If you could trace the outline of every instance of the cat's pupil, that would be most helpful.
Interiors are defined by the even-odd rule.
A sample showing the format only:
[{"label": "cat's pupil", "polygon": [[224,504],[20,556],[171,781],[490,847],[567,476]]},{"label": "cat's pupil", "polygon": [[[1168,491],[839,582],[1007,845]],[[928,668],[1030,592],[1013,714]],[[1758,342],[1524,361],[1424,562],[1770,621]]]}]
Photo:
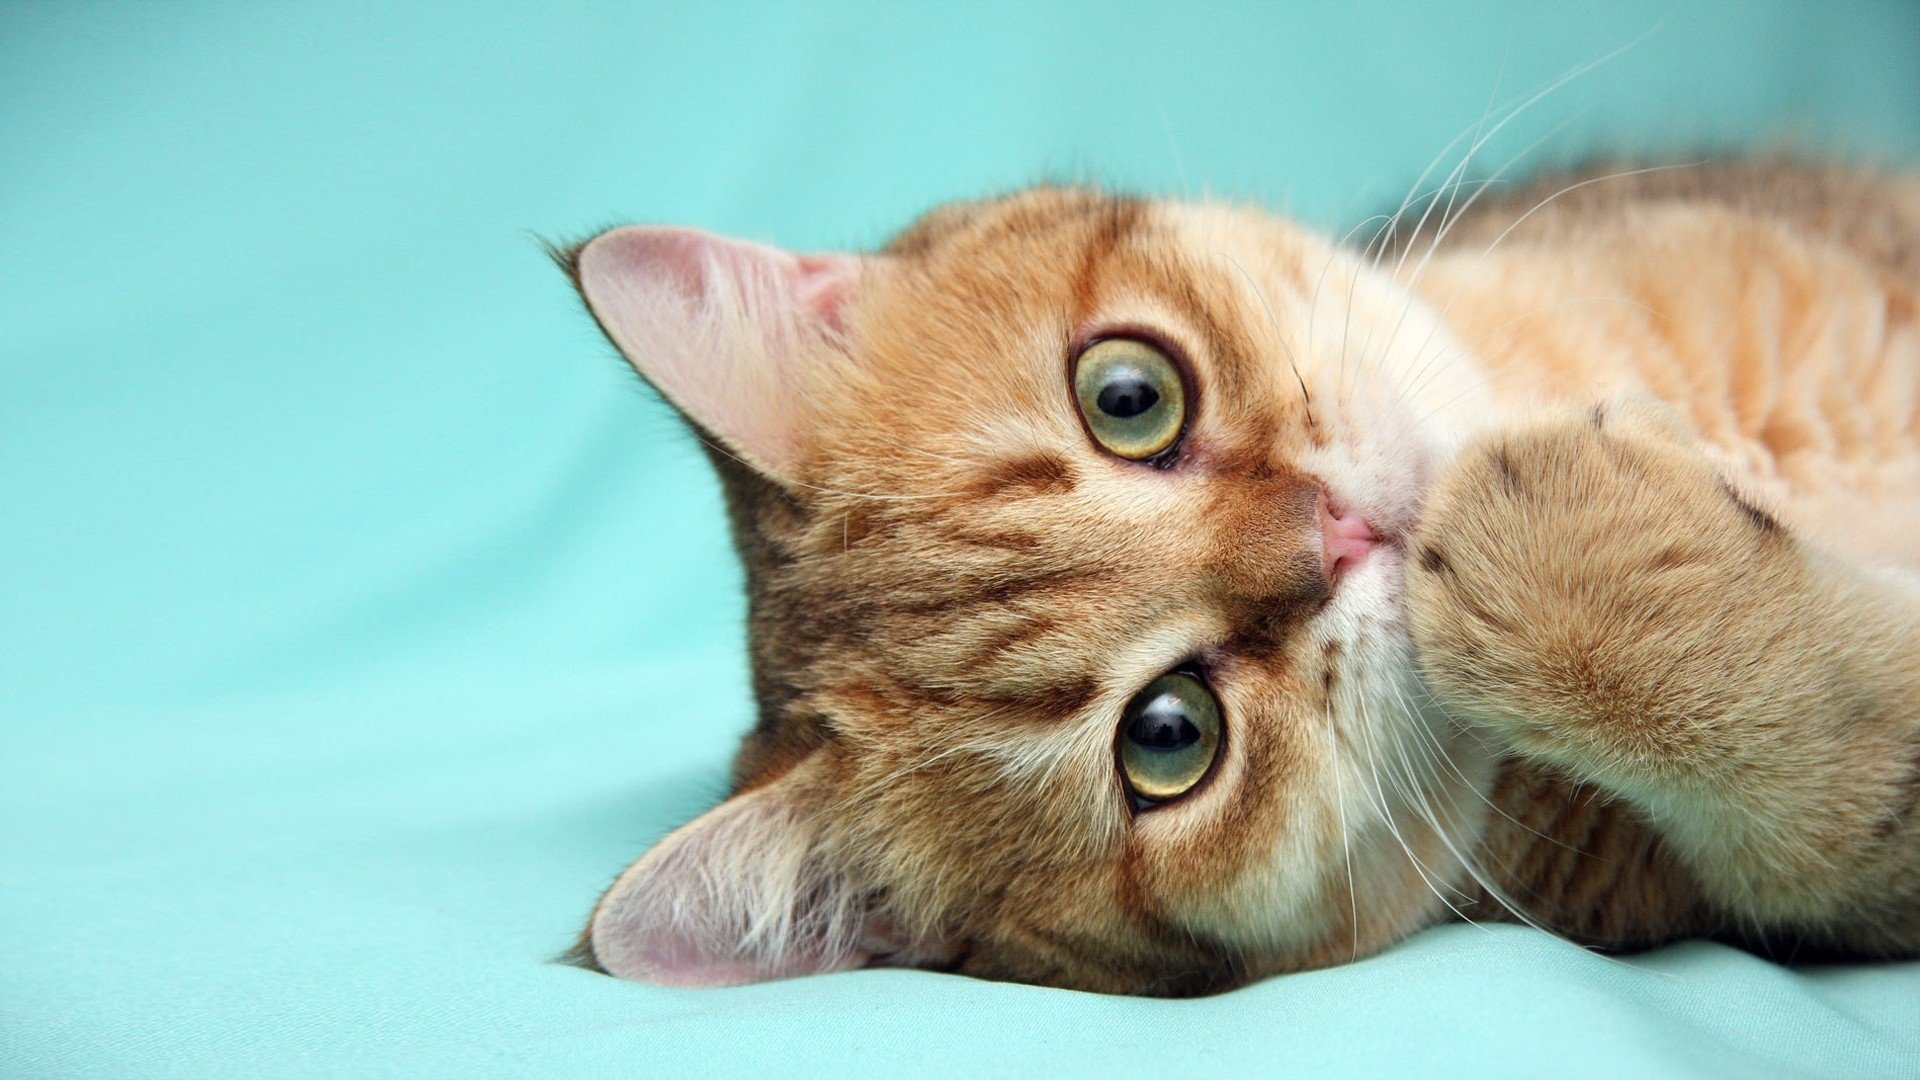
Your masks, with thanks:
[{"label": "cat's pupil", "polygon": [[1105,385],[1099,392],[1096,401],[1101,411],[1117,419],[1127,419],[1140,415],[1153,407],[1160,399],[1159,393],[1144,380],[1133,376],[1123,376]]},{"label": "cat's pupil", "polygon": [[1195,744],[1201,737],[1198,728],[1185,713],[1180,703],[1169,694],[1149,705],[1131,724],[1127,737],[1140,746],[1158,750],[1174,750]]},{"label": "cat's pupil", "polygon": [[1127,707],[1117,742],[1117,753],[1120,772],[1139,809],[1180,797],[1202,780],[1210,768],[1221,740],[1222,723],[1218,702],[1199,675],[1188,671],[1174,671],[1160,677],[1133,698]]}]

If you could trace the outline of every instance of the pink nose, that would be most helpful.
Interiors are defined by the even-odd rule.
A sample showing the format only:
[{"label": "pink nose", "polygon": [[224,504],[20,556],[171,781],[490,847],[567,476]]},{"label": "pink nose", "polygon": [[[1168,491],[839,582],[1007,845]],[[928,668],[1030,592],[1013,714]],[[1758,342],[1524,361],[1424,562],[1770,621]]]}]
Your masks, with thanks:
[{"label": "pink nose", "polygon": [[1362,563],[1379,543],[1380,538],[1367,521],[1358,514],[1345,511],[1333,504],[1323,495],[1320,500],[1319,515],[1323,538],[1323,557],[1328,581],[1336,580],[1340,573]]}]

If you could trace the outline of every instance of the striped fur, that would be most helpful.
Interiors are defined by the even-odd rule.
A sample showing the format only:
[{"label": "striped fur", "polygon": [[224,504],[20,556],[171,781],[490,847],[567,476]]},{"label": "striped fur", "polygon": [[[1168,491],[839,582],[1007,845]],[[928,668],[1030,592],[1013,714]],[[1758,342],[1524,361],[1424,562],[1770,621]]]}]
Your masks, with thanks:
[{"label": "striped fur", "polygon": [[[796,354],[780,379],[808,408],[796,456],[772,471],[676,397],[713,444],[751,597],[749,636],[760,715],[734,766],[735,798],[643,857],[600,904],[588,945],[611,971],[664,981],[724,982],[886,962],[1103,991],[1184,995],[1363,956],[1444,918],[1520,918],[1587,944],[1624,949],[1700,934],[1849,955],[1912,955],[1920,945],[1920,721],[1920,304],[1920,184],[1839,169],[1738,162],[1610,179],[1575,175],[1351,250],[1253,208],[1143,201],[1056,187],[937,209],[863,264],[826,359]],[[1188,438],[1171,469],[1102,456],[1078,424],[1066,378],[1075,342],[1115,330],[1150,333],[1184,356],[1197,389]],[[1178,663],[1202,664],[1227,716],[1223,757],[1199,791],[1149,813],[1130,810],[1113,767],[1117,717],[1131,694]],[[1365,513],[1390,543],[1335,587],[1322,574],[1315,506],[1324,498]]]}]

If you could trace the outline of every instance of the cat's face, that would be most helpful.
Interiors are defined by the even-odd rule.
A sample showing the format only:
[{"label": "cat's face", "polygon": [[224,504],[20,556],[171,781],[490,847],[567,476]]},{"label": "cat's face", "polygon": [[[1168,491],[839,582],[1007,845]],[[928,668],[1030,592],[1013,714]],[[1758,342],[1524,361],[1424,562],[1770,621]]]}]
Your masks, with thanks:
[{"label": "cat's face", "polygon": [[760,722],[737,761],[735,797],[665,839],[623,875],[596,910],[589,943],[610,972],[669,983],[720,984],[890,961],[1094,990],[1177,993],[1219,988],[1267,972],[1335,963],[1379,948],[1431,919],[1478,824],[1486,763],[1421,705],[1405,623],[1402,544],[1451,440],[1445,408],[1471,395],[1476,377],[1430,314],[1359,257],[1258,211],[1046,189],[935,211],[878,257],[800,256],[680,230],[618,230],[587,244],[573,264],[584,295],[610,336],[716,447],[748,573]]}]

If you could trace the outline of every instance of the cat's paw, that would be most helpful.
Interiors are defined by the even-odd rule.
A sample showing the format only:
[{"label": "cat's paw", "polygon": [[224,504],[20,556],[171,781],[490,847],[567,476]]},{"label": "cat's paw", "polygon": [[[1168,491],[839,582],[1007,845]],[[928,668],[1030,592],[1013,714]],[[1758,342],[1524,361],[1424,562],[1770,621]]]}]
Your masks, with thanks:
[{"label": "cat's paw", "polygon": [[1730,485],[1664,406],[1617,401],[1495,434],[1467,447],[1440,477],[1409,545],[1407,570],[1412,631],[1428,685],[1451,712],[1501,735],[1514,748],[1565,761],[1602,748],[1636,754],[1684,753],[1688,720],[1783,629],[1768,622],[1786,616],[1783,598],[1804,594],[1799,544],[1775,516]]}]

